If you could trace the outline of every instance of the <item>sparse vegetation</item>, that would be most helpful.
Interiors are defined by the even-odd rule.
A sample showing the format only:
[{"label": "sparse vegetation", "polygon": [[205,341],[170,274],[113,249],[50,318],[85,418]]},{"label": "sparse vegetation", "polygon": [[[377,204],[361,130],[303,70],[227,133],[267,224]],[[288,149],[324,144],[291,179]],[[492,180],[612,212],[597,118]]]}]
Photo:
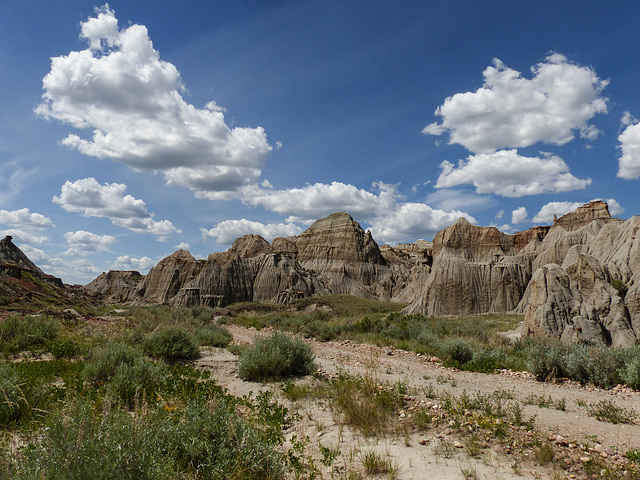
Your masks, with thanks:
[{"label": "sparse vegetation", "polygon": [[[590,345],[571,345],[525,340],[510,344],[496,332],[513,328],[521,316],[486,315],[463,318],[434,318],[401,315],[399,306],[340,296],[300,301],[299,309],[316,303],[314,313],[296,313],[277,306],[263,308],[256,304],[236,305],[222,311],[200,308],[135,307],[121,313],[106,309],[110,321],[94,322],[65,317],[60,310],[50,310],[57,317],[13,315],[0,324],[0,345],[7,360],[0,362],[0,395],[9,400],[0,404],[0,424],[5,440],[0,445],[0,478],[154,478],[323,478],[322,469],[337,478],[397,477],[400,473],[388,454],[361,452],[340,452],[340,445],[310,447],[309,438],[285,439],[283,429],[295,420],[274,398],[275,391],[303,412],[308,398],[328,409],[339,427],[374,437],[392,436],[409,443],[445,430],[452,435],[431,444],[442,455],[462,454],[482,460],[489,445],[498,443],[514,457],[514,469],[526,461],[557,467],[557,448],[535,430],[535,418],[522,405],[565,410],[566,400],[536,395],[517,400],[513,391],[451,394],[460,381],[454,373],[425,376],[425,387],[415,391],[405,382],[383,382],[384,370],[357,375],[341,371],[336,377],[320,375],[298,382],[294,377],[315,372],[314,355],[306,344],[285,331],[322,340],[342,339],[410,350],[439,357],[445,365],[478,372],[507,368],[521,370],[528,367],[541,380],[571,377],[581,382],[610,387],[623,382],[637,389],[640,383],[640,348],[619,349]],[[282,385],[256,397],[234,398],[190,364],[201,346],[225,347],[232,338],[222,325],[236,322],[258,328],[275,327],[274,333],[257,337],[253,346],[235,345],[229,348],[241,354],[242,378],[263,381],[286,379]],[[582,407],[600,421],[635,422],[636,412],[603,402]],[[594,473],[611,468],[606,464],[593,462]],[[317,431],[327,428],[326,419],[315,422]],[[476,471],[470,466],[462,472],[472,479]],[[415,403],[414,395],[427,400],[429,405]],[[627,457],[634,463],[637,452],[629,451]],[[18,448],[6,439],[19,438]]]},{"label": "sparse vegetation", "polygon": [[588,404],[586,408],[589,415],[594,417],[600,421],[616,424],[632,424],[637,417],[637,412],[631,409],[627,409],[616,405],[609,400],[602,400],[594,404]]}]

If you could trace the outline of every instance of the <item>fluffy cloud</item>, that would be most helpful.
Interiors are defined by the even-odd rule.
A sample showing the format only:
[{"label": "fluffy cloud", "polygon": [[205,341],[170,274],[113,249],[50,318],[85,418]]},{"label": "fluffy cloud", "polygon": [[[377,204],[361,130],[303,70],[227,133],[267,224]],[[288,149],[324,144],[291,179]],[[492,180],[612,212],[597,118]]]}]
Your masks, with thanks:
[{"label": "fluffy cloud", "polygon": [[64,253],[64,255],[74,256],[79,255],[83,256],[92,254],[98,251],[103,251],[108,249],[108,246],[116,242],[114,237],[107,235],[99,235],[89,232],[80,230],[75,232],[68,232],[63,235],[69,247]]},{"label": "fluffy cloud", "polygon": [[88,259],[84,258],[71,260],[67,258],[63,259],[56,257],[51,257],[42,264],[38,264],[45,273],[51,274],[62,278],[65,283],[73,282],[71,283],[85,284],[94,279],[101,271],[92,264]]},{"label": "fluffy cloud", "polygon": [[284,215],[288,215],[287,222],[295,222],[315,220],[336,212],[346,211],[356,217],[363,219],[371,218],[382,213],[395,205],[395,201],[398,196],[396,187],[380,182],[374,183],[373,187],[379,190],[378,194],[351,185],[333,181],[331,184],[318,183],[300,188],[281,190],[276,190],[253,187],[244,188],[241,197],[244,203],[253,206],[261,206],[267,210]]},{"label": "fluffy cloud", "polygon": [[526,208],[524,207],[520,207],[515,210],[512,211],[512,218],[511,223],[516,224],[524,223],[527,219],[528,214]]},{"label": "fluffy cloud", "polygon": [[157,263],[149,257],[135,258],[128,256],[119,256],[113,264],[112,263],[111,269],[116,270],[133,270],[138,271],[144,274],[152,267]]},{"label": "fluffy cloud", "polygon": [[199,192],[233,192],[240,186],[257,180],[271,147],[262,128],[231,128],[226,124],[222,108],[211,102],[201,109],[187,103],[181,95],[184,90],[178,70],[170,63],[161,60],[150,39],[146,27],[136,24],[120,30],[114,12],[107,5],[96,10],[96,17],[81,23],[81,38],[88,42],[88,48],[52,59],[51,71],[43,79],[43,103],[35,109],[40,117],[56,119],[78,129],[93,129],[90,139],[71,133],[61,143],[84,154],[119,161],[136,170],[162,172],[169,184],[183,186]]},{"label": "fluffy cloud", "polygon": [[158,222],[153,220],[153,215],[148,212],[145,202],[130,195],[125,195],[126,185],[114,183],[102,185],[90,177],[73,182],[67,181],[62,187],[60,196],[53,196],[53,202],[59,204],[65,211],[80,213],[88,217],[107,217],[116,225],[138,233],[148,233],[158,235],[166,235],[180,231],[174,227],[170,221],[166,220]]},{"label": "fluffy cloud", "polygon": [[13,240],[18,243],[35,244],[43,244],[49,242],[49,238],[46,236],[42,236],[36,235],[23,231],[19,229],[9,229],[0,231],[0,235],[3,239],[6,235],[13,237]]},{"label": "fluffy cloud", "polygon": [[548,155],[541,158],[520,156],[516,149],[512,150],[503,150],[492,153],[471,155],[465,160],[459,160],[457,168],[448,161],[442,162],[440,175],[435,186],[437,188],[448,188],[464,184],[474,185],[477,193],[486,194],[491,193],[507,197],[519,197],[544,193],[564,192],[584,188],[591,184],[591,179],[578,179],[571,174],[567,165],[560,157]]},{"label": "fluffy cloud", "polygon": [[640,123],[636,123],[627,126],[618,138],[622,154],[619,160],[619,168],[617,176],[626,179],[636,179],[640,177]]},{"label": "fluffy cloud", "polygon": [[543,206],[539,212],[533,217],[533,222],[552,225],[555,214],[558,218],[559,217],[576,209],[584,204],[584,202],[569,202],[566,201],[562,202],[551,202]]},{"label": "fluffy cloud", "polygon": [[2,223],[13,227],[43,229],[55,227],[54,226],[50,218],[38,213],[31,213],[28,208],[23,208],[21,209],[12,211],[0,210],[0,223]]},{"label": "fluffy cloud", "polygon": [[39,265],[44,262],[49,262],[49,257],[43,250],[33,247],[29,245],[23,245],[19,247],[23,252],[31,261],[37,265]]},{"label": "fluffy cloud", "polygon": [[257,234],[270,241],[277,237],[284,236],[294,236],[301,233],[303,229],[292,223],[264,224],[243,219],[241,220],[229,220],[218,223],[215,227],[209,230],[201,229],[203,239],[207,237],[216,239],[217,243],[227,245],[233,243],[234,240],[246,234]]},{"label": "fluffy cloud", "polygon": [[452,211],[448,212],[435,209],[423,203],[404,203],[397,206],[387,213],[379,215],[370,221],[373,236],[377,241],[390,244],[408,240],[414,240],[418,238],[429,238],[439,231],[454,223],[459,217],[465,217],[472,223],[477,223],[473,217],[461,211]]},{"label": "fluffy cloud", "polygon": [[608,81],[599,79],[592,69],[571,63],[561,54],[552,54],[542,62],[532,67],[532,79],[522,78],[521,73],[507,67],[499,59],[494,59],[494,65],[484,69],[484,85],[475,92],[459,93],[447,98],[434,114],[442,118],[442,123],[433,123],[422,129],[425,134],[440,135],[448,131],[451,144],[458,143],[474,153],[489,153],[502,148],[526,147],[539,142],[562,145],[573,139],[576,130],[586,139],[594,139],[600,132],[587,122],[596,114],[607,112],[607,99],[600,96]]},{"label": "fluffy cloud", "polygon": [[613,198],[608,198],[610,199],[601,199],[606,202],[607,202],[610,214],[613,216],[619,215],[623,213],[624,212],[624,208],[622,206],[618,201]]},{"label": "fluffy cloud", "polygon": [[[475,223],[475,218],[462,211],[453,209],[449,211],[434,208],[426,204],[403,202],[396,186],[379,182],[372,184],[374,192],[339,182],[328,184],[318,183],[301,188],[282,190],[259,188],[246,188],[242,190],[242,201],[251,206],[263,206],[266,210],[289,216],[286,222],[296,222],[307,223],[337,212],[348,212],[360,222],[369,225],[376,240],[387,243],[430,237],[462,216]],[[237,233],[256,233],[255,230],[248,231],[238,229]],[[227,240],[238,237],[234,233],[228,236]]]}]

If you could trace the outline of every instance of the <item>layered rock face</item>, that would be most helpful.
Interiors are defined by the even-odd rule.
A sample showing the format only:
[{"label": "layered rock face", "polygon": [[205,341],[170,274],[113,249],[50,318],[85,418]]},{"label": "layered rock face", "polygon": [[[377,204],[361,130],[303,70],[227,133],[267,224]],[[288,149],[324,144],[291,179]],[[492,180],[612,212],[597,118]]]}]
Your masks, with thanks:
[{"label": "layered rock face", "polygon": [[93,294],[100,295],[107,303],[126,303],[134,301],[137,298],[135,294],[139,283],[144,279],[143,275],[136,271],[111,271],[101,274],[84,288]]},{"label": "layered rock face", "polygon": [[[369,298],[390,297],[388,282],[390,272],[387,263],[369,232],[365,232],[347,213],[338,213],[316,222],[298,237],[276,238],[271,245],[258,235],[248,235],[237,240],[228,252],[210,255],[205,267],[195,279],[183,288],[171,303],[178,306],[194,305],[223,306],[233,302],[250,300],[277,303],[285,303],[298,298],[331,293],[352,294]],[[387,282],[381,282],[384,277]]]},{"label": "layered rock face", "polygon": [[433,265],[428,276],[419,278],[420,285],[414,288],[417,293],[416,297],[404,311],[410,314],[445,315],[450,314],[468,314],[509,311],[515,308],[521,299],[531,275],[532,254],[520,253],[523,238],[530,238],[530,242],[538,240],[540,235],[538,231],[516,237],[504,234],[494,227],[479,227],[471,225],[466,219],[460,218],[451,226],[436,235],[433,242]]},{"label": "layered rock face", "polygon": [[188,251],[181,249],[160,261],[157,265],[153,267],[137,287],[135,292],[136,300],[140,303],[156,303],[160,304],[167,303],[187,284],[197,276],[203,268],[205,262],[196,260]]},{"label": "layered rock face", "polygon": [[387,263],[370,232],[365,232],[358,223],[348,213],[337,213],[315,222],[304,232],[296,237],[274,239],[273,245],[276,250],[293,256],[306,271],[316,272],[326,286],[332,293],[357,295],[370,298],[391,298],[390,271]]}]

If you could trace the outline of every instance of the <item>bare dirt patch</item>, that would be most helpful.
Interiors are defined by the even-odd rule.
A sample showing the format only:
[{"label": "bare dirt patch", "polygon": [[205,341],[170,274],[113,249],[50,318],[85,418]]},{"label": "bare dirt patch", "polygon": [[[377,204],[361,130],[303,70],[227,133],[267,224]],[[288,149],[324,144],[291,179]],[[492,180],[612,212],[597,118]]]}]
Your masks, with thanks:
[{"label": "bare dirt patch", "polygon": [[[425,431],[366,438],[345,424],[326,402],[307,398],[290,403],[289,407],[299,413],[299,418],[287,433],[290,446],[305,444],[307,469],[316,468],[324,478],[349,478],[349,471],[363,471],[370,456],[377,455],[388,462],[376,478],[429,479],[485,479],[640,478],[623,454],[640,446],[640,425],[637,420],[629,424],[601,421],[591,416],[589,406],[600,402],[630,412],[640,412],[640,393],[624,387],[618,387],[608,391],[571,382],[541,383],[525,372],[504,371],[499,374],[478,374],[443,367],[436,359],[391,348],[345,342],[322,342],[306,340],[312,347],[323,376],[332,377],[343,371],[353,375],[375,374],[381,383],[395,384],[401,381],[408,386],[407,408],[398,413],[398,424],[402,423],[416,406],[432,408],[438,422]],[[523,427],[510,425],[509,442],[474,434],[472,422],[466,425],[447,416],[441,404],[446,395],[457,398],[463,395],[496,395],[521,406],[523,418],[535,417],[535,437],[543,439],[535,449],[526,441],[534,435]],[[260,384],[242,381],[236,374],[237,357],[222,349],[210,349],[196,362],[198,367],[210,370],[214,379],[236,396],[264,389],[280,394],[280,384]],[[250,344],[256,336],[268,332],[228,325],[236,344]],[[309,377],[294,382],[313,382]]]}]

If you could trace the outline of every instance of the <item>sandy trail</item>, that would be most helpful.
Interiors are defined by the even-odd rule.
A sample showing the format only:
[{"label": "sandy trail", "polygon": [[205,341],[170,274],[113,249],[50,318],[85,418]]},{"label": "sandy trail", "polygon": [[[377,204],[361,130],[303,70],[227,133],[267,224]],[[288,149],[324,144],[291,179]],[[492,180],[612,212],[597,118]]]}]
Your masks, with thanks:
[{"label": "sandy trail", "polygon": [[[446,368],[424,356],[394,349],[347,342],[321,342],[306,340],[311,346],[316,356],[316,361],[327,374],[334,374],[340,369],[356,374],[374,370],[381,380],[392,383],[405,382],[418,393],[425,389],[441,393],[448,390],[453,395],[501,392],[514,401],[525,402],[534,398],[550,399],[553,404],[564,400],[565,411],[528,405],[524,407],[525,417],[536,416],[536,428],[551,435],[560,435],[570,444],[597,446],[610,455],[609,461],[620,461],[620,455],[633,448],[640,448],[640,424],[613,424],[599,421],[588,415],[585,405],[596,403],[604,399],[613,402],[616,406],[640,412],[640,393],[624,388],[618,388],[608,391],[596,388],[584,387],[572,382],[555,383],[540,383],[527,373],[478,374]],[[289,434],[303,438],[309,435],[312,449],[314,443],[339,449],[341,454],[333,466],[334,478],[340,478],[339,473],[358,463],[363,453],[372,449],[389,456],[398,468],[398,479],[475,479],[572,478],[586,478],[580,470],[567,473],[550,465],[542,467],[530,462],[516,462],[496,445],[489,445],[478,458],[469,456],[464,449],[444,450],[455,441],[455,436],[438,438],[438,431],[414,435],[410,438],[365,439],[337,423],[328,409],[308,401],[294,405],[301,414],[301,420]],[[236,357],[225,350],[213,350],[198,361],[198,365],[211,371],[214,378],[234,395],[242,395],[265,388],[277,389],[277,385],[263,385],[243,381],[236,376]],[[237,343],[251,343],[255,336],[267,333],[235,326],[227,326]],[[331,472],[325,472],[327,478],[331,478]]]}]

